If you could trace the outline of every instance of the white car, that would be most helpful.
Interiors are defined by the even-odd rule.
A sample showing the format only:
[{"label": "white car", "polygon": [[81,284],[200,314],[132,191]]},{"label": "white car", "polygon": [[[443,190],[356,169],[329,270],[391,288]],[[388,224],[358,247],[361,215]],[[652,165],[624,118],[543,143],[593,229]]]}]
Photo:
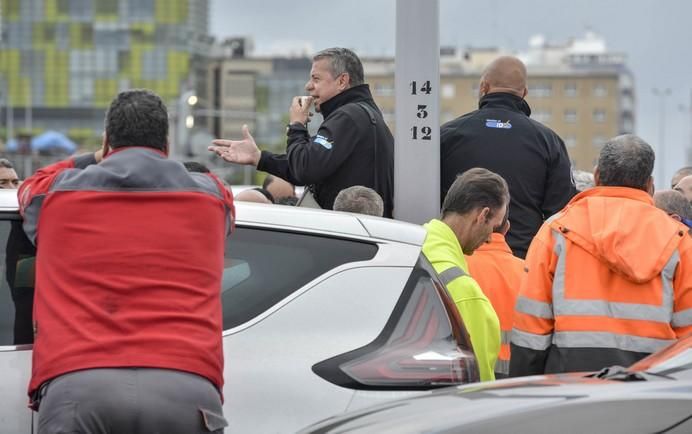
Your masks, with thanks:
[{"label": "white car", "polygon": [[[225,432],[250,433],[292,432],[320,419],[386,400],[441,386],[478,381],[476,360],[455,306],[427,260],[420,254],[425,232],[420,226],[360,215],[273,205],[238,203],[236,229],[228,241],[222,287],[224,329],[223,336],[225,364],[224,413],[230,425]],[[4,275],[0,281],[0,433],[29,433],[36,417],[27,407],[26,391],[31,368],[31,307],[33,296],[33,249],[22,234],[15,191],[0,191],[0,243]]]}]

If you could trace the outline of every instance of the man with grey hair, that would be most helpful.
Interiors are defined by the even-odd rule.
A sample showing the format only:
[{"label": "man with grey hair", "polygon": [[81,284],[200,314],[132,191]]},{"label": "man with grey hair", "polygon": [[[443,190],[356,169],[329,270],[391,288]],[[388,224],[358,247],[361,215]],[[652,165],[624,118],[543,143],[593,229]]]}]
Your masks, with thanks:
[{"label": "man with grey hair", "polygon": [[655,156],[652,147],[636,135],[621,135],[606,142],[601,151],[594,175],[596,186],[574,197],[564,209],[543,224],[530,246],[525,263],[527,269],[515,308],[511,345],[510,376],[518,376],[579,371],[596,371],[612,365],[627,366],[692,332],[692,241],[685,225],[669,217],[654,206],[652,174]]},{"label": "man with grey hair", "polygon": [[[241,140],[214,140],[210,150],[229,162],[254,166],[258,169],[279,177],[295,185],[305,185],[321,208],[333,209],[334,200],[341,190],[356,185],[362,185],[373,189],[384,199],[384,217],[393,217],[394,139],[373,99],[368,85],[364,83],[363,67],[358,57],[353,51],[343,48],[331,48],[318,52],[314,57],[309,80],[305,87],[310,96],[294,96],[289,112],[286,153],[281,155],[259,150],[246,125],[242,130],[243,136]],[[306,126],[311,116],[310,110],[312,104],[324,119],[315,136],[311,137]]]},{"label": "man with grey hair", "polygon": [[692,227],[692,205],[681,192],[674,190],[663,190],[655,192],[654,196],[654,202],[657,207],[667,213],[672,218],[683,223],[689,227]]},{"label": "man with grey hair", "polygon": [[357,213],[381,217],[383,216],[384,207],[382,199],[377,192],[367,187],[361,186],[353,186],[340,191],[335,200],[333,208],[336,211],[340,211]]},{"label": "man with grey hair", "polygon": [[8,160],[4,158],[0,158],[0,189],[14,189],[18,188],[20,182],[17,174],[12,163]]},{"label": "man with grey hair", "polygon": [[577,192],[581,192],[587,189],[594,187],[595,183],[593,173],[581,170],[573,169],[572,172],[575,185]]}]

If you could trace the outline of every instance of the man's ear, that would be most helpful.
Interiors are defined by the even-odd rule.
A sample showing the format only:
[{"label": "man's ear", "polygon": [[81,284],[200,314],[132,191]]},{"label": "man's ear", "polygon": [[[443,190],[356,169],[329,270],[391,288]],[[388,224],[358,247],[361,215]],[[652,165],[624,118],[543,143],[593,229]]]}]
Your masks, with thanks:
[{"label": "man's ear", "polygon": [[350,75],[347,73],[343,73],[339,76],[338,81],[339,87],[341,91],[345,90],[351,87],[350,84]]},{"label": "man's ear", "polygon": [[104,131],[102,138],[102,142],[103,156],[101,157],[104,157],[109,153],[110,149],[110,147],[108,137]]},{"label": "man's ear", "polygon": [[476,219],[477,223],[481,223],[484,224],[488,223],[490,216],[490,208],[488,207],[483,207],[482,209],[481,207],[479,214],[478,214]]},{"label": "man's ear", "polygon": [[482,78],[479,85],[479,99],[487,94],[489,89],[489,85],[487,81],[483,78]]},{"label": "man's ear", "polygon": [[600,171],[598,167],[599,166],[596,166],[593,171],[594,179],[594,184],[595,186],[599,186],[600,184]]}]

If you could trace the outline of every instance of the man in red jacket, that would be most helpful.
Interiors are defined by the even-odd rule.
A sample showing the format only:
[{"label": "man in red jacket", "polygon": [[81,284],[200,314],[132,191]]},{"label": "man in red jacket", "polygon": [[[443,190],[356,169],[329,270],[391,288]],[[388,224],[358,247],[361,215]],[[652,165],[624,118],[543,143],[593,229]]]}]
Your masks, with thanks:
[{"label": "man in red jacket", "polygon": [[130,90],[117,95],[106,114],[103,150],[63,161],[41,169],[23,183],[18,193],[26,234],[37,246],[33,366],[29,392],[35,410],[40,402],[39,433],[67,432],[200,433],[222,429],[226,424],[222,414],[221,393],[223,383],[222,316],[219,290],[223,265],[225,236],[230,232],[234,210],[232,195],[213,174],[188,173],[182,164],[168,159],[168,120],[166,108],[158,96],[146,90]]}]

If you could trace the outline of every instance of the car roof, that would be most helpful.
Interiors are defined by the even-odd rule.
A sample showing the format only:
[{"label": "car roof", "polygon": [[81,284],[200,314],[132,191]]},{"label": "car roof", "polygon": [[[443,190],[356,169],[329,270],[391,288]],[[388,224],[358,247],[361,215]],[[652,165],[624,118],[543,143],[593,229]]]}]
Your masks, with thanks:
[{"label": "car roof", "polygon": [[[421,226],[394,220],[358,214],[279,205],[269,205],[244,202],[236,202],[236,223],[243,225],[265,226],[269,227],[318,232],[335,235],[340,235],[393,241],[421,246],[425,238],[425,231]],[[18,211],[17,190],[0,190],[0,211]]]},{"label": "car roof", "polygon": [[394,220],[358,214],[289,206],[236,202],[236,214],[238,223],[247,223],[264,225],[274,227],[283,227],[293,229],[303,229],[338,235],[346,235],[360,237],[367,237],[422,246],[426,232],[421,226]]}]

